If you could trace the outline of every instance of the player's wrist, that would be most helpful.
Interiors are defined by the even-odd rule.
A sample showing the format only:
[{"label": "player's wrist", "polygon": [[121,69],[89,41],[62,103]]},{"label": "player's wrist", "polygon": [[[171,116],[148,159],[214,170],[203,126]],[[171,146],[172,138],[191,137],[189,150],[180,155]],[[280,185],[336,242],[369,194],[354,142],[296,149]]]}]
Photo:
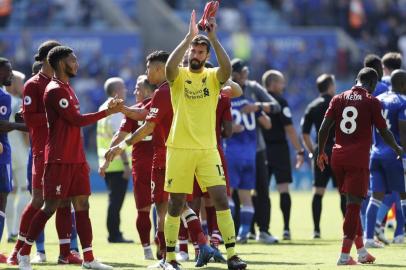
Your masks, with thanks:
[{"label": "player's wrist", "polygon": [[304,156],[305,152],[304,149],[301,149],[297,151],[296,154],[299,155]]},{"label": "player's wrist", "polygon": [[[122,140],[124,141],[120,142],[120,144],[118,144],[118,147],[122,150],[124,150],[129,146],[126,140]],[[127,164],[128,166],[128,161]]]}]

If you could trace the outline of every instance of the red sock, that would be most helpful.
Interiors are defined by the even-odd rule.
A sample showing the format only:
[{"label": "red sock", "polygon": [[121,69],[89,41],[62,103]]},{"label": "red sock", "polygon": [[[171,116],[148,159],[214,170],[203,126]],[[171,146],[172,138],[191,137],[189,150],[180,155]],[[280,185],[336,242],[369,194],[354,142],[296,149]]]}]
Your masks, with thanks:
[{"label": "red sock", "polygon": [[364,247],[363,238],[363,233],[362,226],[360,218],[359,218],[357,226],[357,231],[356,236],[354,242],[355,245],[357,249],[360,249]]},{"label": "red sock", "polygon": [[146,211],[138,211],[138,213],[136,221],[136,225],[137,229],[140,239],[141,243],[144,247],[150,245],[150,236],[151,226],[150,213]]},{"label": "red sock", "polygon": [[23,239],[27,236],[28,230],[33,219],[33,218],[38,211],[39,209],[33,207],[31,203],[29,203],[25,208],[21,216],[21,218],[19,230],[19,238],[17,241],[14,250],[19,251],[23,245],[25,241]]},{"label": "red sock", "polygon": [[72,226],[71,208],[70,207],[65,207],[59,208],[57,209],[56,214],[55,222],[59,240],[60,252],[60,256],[64,258],[65,257],[67,257],[70,253],[70,241]]},{"label": "red sock", "polygon": [[29,255],[31,250],[32,245],[44,228],[46,223],[50,217],[44,211],[40,210],[34,215],[34,216],[31,222],[31,224],[28,230],[28,231],[24,245],[21,247],[20,252],[21,255]]},{"label": "red sock", "polygon": [[189,237],[187,227],[186,229],[182,220],[180,224],[178,239],[179,241],[179,251],[182,251],[188,253],[188,239]]},{"label": "red sock", "polygon": [[158,238],[159,246],[160,251],[163,257],[165,258],[166,248],[165,236],[163,231],[158,231],[157,234]]},{"label": "red sock", "polygon": [[358,229],[359,216],[360,212],[360,206],[359,204],[349,203],[351,204],[347,204],[345,217],[343,227],[344,237],[343,242],[342,253],[346,253],[346,254],[350,253],[351,247],[353,242],[355,238],[356,233]]},{"label": "red sock", "polygon": [[84,261],[90,262],[94,260],[92,249],[92,231],[91,222],[89,216],[89,211],[87,210],[83,210],[81,211],[77,211],[75,212],[76,222],[76,227],[79,238],[81,243],[83,254]]},{"label": "red sock", "polygon": [[205,207],[206,212],[206,216],[208,229],[208,233],[211,237],[213,231],[216,230],[218,230],[216,214],[215,207],[213,206],[209,206],[211,207]]},{"label": "red sock", "polygon": [[197,242],[198,245],[203,245],[207,243],[207,240],[202,229],[199,218],[197,216],[191,209],[187,209],[182,215],[182,217],[186,220],[189,233],[192,242]]}]

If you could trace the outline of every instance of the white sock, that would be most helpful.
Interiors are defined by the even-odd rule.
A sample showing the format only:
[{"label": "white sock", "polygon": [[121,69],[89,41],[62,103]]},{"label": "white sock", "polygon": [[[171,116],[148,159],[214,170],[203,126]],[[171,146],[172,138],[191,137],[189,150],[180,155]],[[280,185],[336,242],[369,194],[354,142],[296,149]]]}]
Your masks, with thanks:
[{"label": "white sock", "polygon": [[14,233],[15,233],[14,229],[15,209],[15,205],[16,193],[9,193],[7,197],[7,205],[5,210],[6,218],[6,223],[7,227],[8,235],[9,236]]},{"label": "white sock", "polygon": [[18,232],[19,230],[19,226],[21,219],[22,214],[26,206],[30,200],[30,196],[31,197],[28,191],[29,190],[19,188],[17,192],[18,196],[18,201],[16,207],[16,215],[14,225],[14,232]]},{"label": "white sock", "polygon": [[361,247],[363,248],[357,249],[357,254],[361,256],[366,256],[368,253],[365,247]]}]

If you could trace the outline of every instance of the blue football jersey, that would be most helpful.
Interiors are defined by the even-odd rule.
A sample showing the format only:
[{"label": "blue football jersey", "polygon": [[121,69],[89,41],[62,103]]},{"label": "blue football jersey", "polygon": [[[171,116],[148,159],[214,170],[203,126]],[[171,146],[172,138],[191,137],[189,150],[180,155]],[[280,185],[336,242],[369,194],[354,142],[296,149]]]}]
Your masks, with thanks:
[{"label": "blue football jersey", "polygon": [[[5,89],[1,88],[0,89],[0,120],[10,121],[9,120],[9,119],[11,112],[11,96],[7,93]],[[7,133],[0,133],[0,141],[3,145],[3,152],[0,156],[0,164],[10,164],[11,162],[11,150],[10,145],[8,139]]]},{"label": "blue football jersey", "polygon": [[372,95],[376,97],[388,91],[389,91],[389,86],[386,82],[378,81],[378,82],[374,91]]},{"label": "blue football jersey", "polygon": [[[377,97],[380,101],[382,106],[382,113],[386,121],[388,127],[393,134],[398,144],[400,144],[399,133],[398,120],[402,119],[406,120],[406,97],[395,93],[390,91],[382,94]],[[378,133],[376,129],[374,129],[374,142],[372,148],[371,154],[371,158],[386,159],[396,159],[397,156],[393,149],[384,142],[382,138]]]},{"label": "blue football jersey", "polygon": [[250,160],[255,159],[257,139],[256,134],[256,118],[260,116],[261,112],[242,113],[241,110],[246,104],[254,103],[254,101],[250,100],[245,97],[240,97],[231,99],[231,111],[233,119],[234,124],[242,125],[244,127],[244,131],[237,133],[233,133],[232,137],[226,140],[225,145],[225,153],[228,158],[248,159]]}]

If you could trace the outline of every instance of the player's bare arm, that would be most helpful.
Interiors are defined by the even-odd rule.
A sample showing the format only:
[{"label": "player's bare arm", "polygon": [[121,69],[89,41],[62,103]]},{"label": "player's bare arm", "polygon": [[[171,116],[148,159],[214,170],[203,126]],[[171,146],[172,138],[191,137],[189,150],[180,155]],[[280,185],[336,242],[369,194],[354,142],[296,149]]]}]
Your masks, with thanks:
[{"label": "player's bare arm", "polygon": [[196,15],[194,9],[191,14],[188,34],[186,36],[170,55],[166,64],[165,69],[166,75],[166,79],[170,82],[174,81],[178,75],[179,71],[179,66],[190,44],[193,39],[198,33],[198,28],[196,22]]},{"label": "player's bare arm", "polygon": [[148,113],[148,110],[141,108],[133,108],[125,106],[123,106],[121,112],[127,117],[133,120],[144,120]]},{"label": "player's bare arm", "polygon": [[295,129],[293,125],[290,124],[285,126],[285,131],[290,141],[294,147],[296,151],[296,166],[295,164],[296,169],[300,168],[304,162],[304,150],[302,147],[298,138],[298,136]]},{"label": "player's bare arm", "polygon": [[111,162],[114,158],[116,156],[122,153],[126,147],[135,144],[139,142],[147,136],[151,134],[152,134],[156,125],[154,122],[146,121],[146,122],[133,133],[132,133],[130,137],[124,140],[120,143],[113,147],[112,147],[106,152],[105,157],[108,162]]},{"label": "player's bare arm", "polygon": [[233,130],[232,121],[224,120],[222,122],[222,130],[221,134],[222,138],[230,138],[232,136]]},{"label": "player's bare arm", "polygon": [[310,158],[314,155],[314,144],[311,138],[310,134],[306,133],[302,133],[302,136],[303,144],[306,150],[308,151]]},{"label": "player's bare arm", "polygon": [[207,35],[213,48],[214,49],[219,66],[219,68],[217,71],[217,79],[221,82],[219,83],[224,83],[230,78],[231,74],[231,65],[230,60],[228,55],[220,43],[217,38],[216,32],[217,28],[216,20],[214,17],[210,17],[208,21],[209,25],[207,28]]},{"label": "player's bare arm", "polygon": [[406,149],[406,121],[402,120],[400,120],[398,121],[399,129],[400,141],[403,148],[404,149]]},{"label": "player's bare arm", "polygon": [[228,97],[233,98],[240,97],[243,93],[242,89],[239,84],[230,79],[223,85],[225,85],[222,89],[221,91],[227,95]]},{"label": "player's bare arm", "polygon": [[402,147],[398,145],[391,131],[387,128],[381,128],[383,129],[378,129],[378,131],[381,136],[387,145],[389,145],[397,154],[399,159],[400,158],[401,158],[404,153],[404,151]]},{"label": "player's bare arm", "polygon": [[259,118],[258,116],[258,121],[262,128],[267,129],[267,130],[272,128],[272,126],[271,119],[263,112],[261,112],[261,116]]},{"label": "player's bare arm", "polygon": [[15,130],[21,131],[24,132],[28,132],[28,129],[25,124],[21,123],[9,122],[10,121],[0,120],[0,132],[9,132]]},{"label": "player's bare arm", "polygon": [[[113,137],[109,148],[111,148],[122,142],[128,134],[129,133],[122,131],[118,131],[120,132],[115,133]],[[102,165],[99,167],[98,172],[102,177],[105,177],[105,172],[108,168],[110,164],[110,162],[105,159]],[[121,156],[125,155],[125,161],[129,162],[128,161],[125,153],[124,151],[121,155]],[[124,159],[123,160],[124,162]]]},{"label": "player's bare arm", "polygon": [[325,165],[326,164],[328,164],[328,158],[324,150],[327,139],[331,128],[334,124],[336,122],[332,119],[328,117],[325,117],[323,121],[319,131],[318,134],[318,144],[319,148],[318,149],[318,153],[317,164],[321,171],[324,171]]}]

